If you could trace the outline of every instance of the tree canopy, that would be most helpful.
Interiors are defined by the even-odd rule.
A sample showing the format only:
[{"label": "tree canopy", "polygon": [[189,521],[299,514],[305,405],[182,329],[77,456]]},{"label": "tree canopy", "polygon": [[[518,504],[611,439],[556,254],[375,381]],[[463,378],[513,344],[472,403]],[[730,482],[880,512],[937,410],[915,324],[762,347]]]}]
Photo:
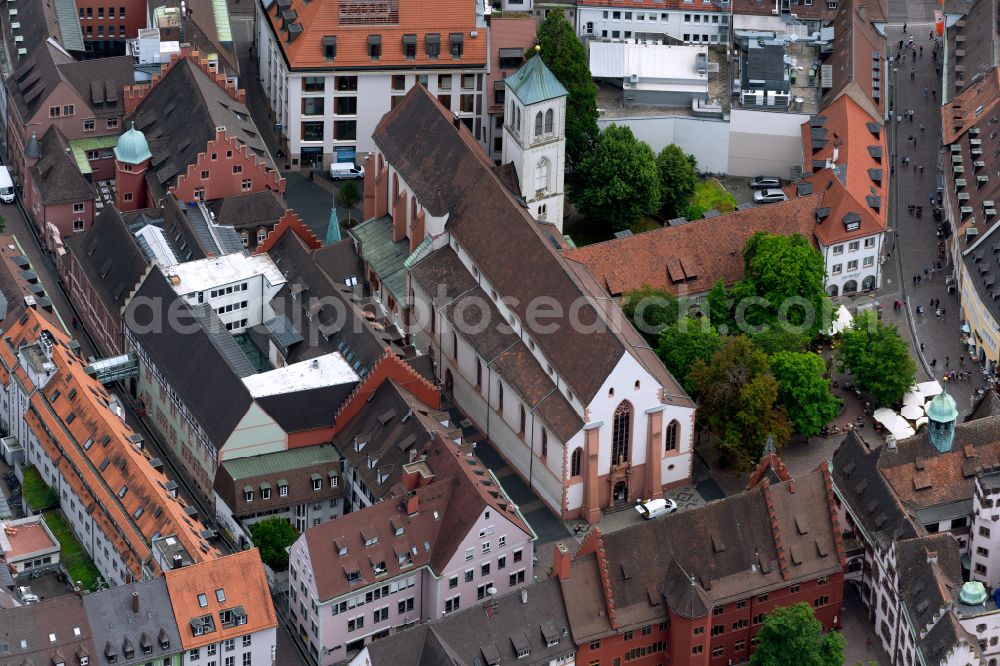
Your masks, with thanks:
[{"label": "tree canopy", "polygon": [[657,341],[663,329],[675,323],[678,318],[679,303],[671,293],[647,285],[639,289],[624,294],[622,301],[623,312],[641,334],[653,343]]},{"label": "tree canopy", "polygon": [[874,312],[868,311],[856,316],[851,326],[843,332],[836,359],[841,369],[850,372],[857,386],[881,405],[889,405],[899,402],[915,383],[916,366],[905,343],[894,325],[888,325],[879,320]]},{"label": "tree canopy", "polygon": [[279,518],[267,518],[250,526],[250,532],[253,541],[260,551],[262,561],[277,572],[288,570],[288,554],[285,549],[293,544],[298,537],[298,533],[286,520]]},{"label": "tree canopy", "polygon": [[661,183],[661,203],[663,216],[670,219],[683,215],[699,181],[696,169],[696,160],[693,155],[686,154],[676,144],[671,144],[662,149],[656,160]]},{"label": "tree canopy", "polygon": [[765,616],[763,624],[756,635],[759,644],[750,659],[751,666],[786,666],[791,663],[801,666],[841,666],[844,662],[843,649],[846,641],[839,632],[822,633],[822,623],[817,620],[811,607],[805,603],[798,603],[792,606],[778,607]]},{"label": "tree canopy", "polygon": [[786,351],[778,351],[770,357],[770,368],[779,384],[778,399],[788,414],[796,431],[807,437],[818,435],[822,427],[830,423],[839,413],[841,401],[831,393],[829,380],[823,377],[825,365],[822,357],[815,353]]},{"label": "tree canopy", "polygon": [[357,184],[352,181],[348,181],[342,184],[337,195],[337,203],[348,209],[349,227],[353,224],[352,212],[354,208],[363,198],[363,194]]},{"label": "tree canopy", "polygon": [[629,127],[611,125],[602,132],[593,148],[582,159],[577,168],[574,202],[583,214],[592,219],[605,220],[615,230],[628,229],[637,223],[643,215],[657,213],[660,205],[660,182],[655,156],[649,145],[636,139]]},{"label": "tree canopy", "polygon": [[767,357],[746,336],[732,336],[724,339],[723,344],[707,363],[699,357],[694,361],[688,376],[693,383],[695,396],[700,404],[699,415],[709,430],[717,437],[724,462],[739,469],[746,469],[759,459],[770,435],[779,447],[786,442],[791,432],[788,417],[783,407],[778,404],[778,382],[772,374]]},{"label": "tree canopy", "polygon": [[693,319],[684,317],[679,319],[673,324],[664,329],[660,335],[657,352],[667,368],[680,382],[686,391],[690,393],[695,390],[695,381],[688,376],[695,361],[709,362],[723,344],[723,339],[713,327],[704,319]]},{"label": "tree canopy", "polygon": [[[539,27],[536,36],[537,45],[541,47],[539,54],[551,72],[568,91],[566,114],[566,157],[570,167],[576,167],[594,144],[599,133],[597,122],[597,88],[592,79],[586,50],[572,26],[561,11],[551,11]],[[528,55],[533,56],[537,51],[532,49]]]},{"label": "tree canopy", "polygon": [[744,250],[745,278],[734,286],[732,295],[736,303],[736,314],[738,319],[742,308],[744,322],[751,327],[777,325],[813,335],[820,331],[831,309],[824,287],[825,267],[822,255],[800,234],[785,236],[756,232],[747,242]]}]

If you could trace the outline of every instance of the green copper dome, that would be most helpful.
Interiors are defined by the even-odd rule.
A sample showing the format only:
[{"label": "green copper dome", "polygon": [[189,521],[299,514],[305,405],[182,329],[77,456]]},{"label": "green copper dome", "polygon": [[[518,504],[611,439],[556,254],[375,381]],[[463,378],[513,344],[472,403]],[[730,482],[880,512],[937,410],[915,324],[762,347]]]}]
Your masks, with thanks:
[{"label": "green copper dome", "polygon": [[151,158],[151,153],[147,142],[142,132],[135,129],[133,122],[130,129],[121,135],[114,150],[116,158],[122,162],[135,165],[139,164]]},{"label": "green copper dome", "polygon": [[958,413],[955,401],[946,390],[932,398],[926,409],[926,413],[929,420],[940,423],[948,423],[957,420]]},{"label": "green copper dome", "polygon": [[959,594],[959,598],[962,603],[969,605],[976,605],[984,603],[989,597],[983,582],[971,581],[963,584]]}]

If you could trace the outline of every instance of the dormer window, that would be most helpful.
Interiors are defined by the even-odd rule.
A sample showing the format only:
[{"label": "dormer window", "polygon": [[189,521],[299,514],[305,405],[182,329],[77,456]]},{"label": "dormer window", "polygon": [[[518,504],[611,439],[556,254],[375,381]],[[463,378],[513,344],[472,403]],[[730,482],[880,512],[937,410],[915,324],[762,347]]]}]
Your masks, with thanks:
[{"label": "dormer window", "polygon": [[326,60],[333,60],[336,58],[337,44],[337,37],[332,35],[330,36],[323,36],[323,42],[324,56]]},{"label": "dormer window", "polygon": [[378,562],[373,562],[372,565],[375,575],[381,575],[386,573],[387,569],[386,565],[384,561],[380,561]]}]

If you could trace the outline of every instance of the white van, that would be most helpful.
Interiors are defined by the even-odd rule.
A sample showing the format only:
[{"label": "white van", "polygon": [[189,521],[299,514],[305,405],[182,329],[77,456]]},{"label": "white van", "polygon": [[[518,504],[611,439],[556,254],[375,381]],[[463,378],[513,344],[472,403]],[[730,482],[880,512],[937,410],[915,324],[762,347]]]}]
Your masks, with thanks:
[{"label": "white van", "polygon": [[6,166],[0,166],[0,200],[5,204],[9,204],[14,203],[15,197],[15,192],[13,182],[10,174]]},{"label": "white van", "polygon": [[330,176],[332,180],[363,179],[365,174],[364,167],[350,162],[340,162],[338,163],[331,163],[330,168]]},{"label": "white van", "polygon": [[677,504],[675,500],[671,499],[654,499],[645,501],[637,500],[635,508],[644,519],[649,520],[657,517],[675,512],[677,509]]}]

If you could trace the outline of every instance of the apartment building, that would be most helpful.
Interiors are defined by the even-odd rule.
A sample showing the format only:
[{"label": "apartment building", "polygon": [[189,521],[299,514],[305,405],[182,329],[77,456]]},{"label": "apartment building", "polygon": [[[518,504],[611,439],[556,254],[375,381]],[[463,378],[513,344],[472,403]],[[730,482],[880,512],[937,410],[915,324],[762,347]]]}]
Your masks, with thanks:
[{"label": "apartment building", "polygon": [[576,11],[576,27],[578,35],[584,39],[630,40],[659,44],[681,43],[690,44],[725,44],[728,38],[731,15],[727,2],[712,2],[708,0],[641,0],[629,3],[627,7],[611,0],[578,0]]},{"label": "apartment building", "polygon": [[[389,317],[407,328],[418,349],[433,354],[436,374],[455,401],[550,508],[565,519],[580,516],[595,522],[602,507],[661,495],[663,488],[684,485],[690,477],[694,404],[585,268],[561,256],[562,242],[557,223],[536,222],[537,211],[526,211],[518,184],[498,174],[488,156],[461,124],[457,126],[428,90],[418,86],[381,121],[375,134],[376,152],[367,162],[364,223],[352,230],[365,266],[369,288]],[[560,305],[551,326],[541,327],[527,318],[528,306],[540,299]],[[524,159],[518,175],[531,181],[534,172],[551,182],[561,163]],[[534,109],[517,124],[522,135],[532,136],[536,116]],[[533,58],[525,65],[544,80],[545,65]],[[585,332],[568,320],[571,311],[590,324]],[[525,76],[524,89],[542,88]],[[563,116],[552,121],[561,130]],[[538,122],[545,133],[545,113]]]},{"label": "apartment building", "polygon": [[143,448],[142,439],[127,426],[119,415],[120,405],[95,379],[74,343],[60,328],[45,321],[30,309],[6,333],[0,351],[0,380],[5,388],[0,403],[9,423],[19,423],[16,434],[24,449],[26,463],[34,465],[60,498],[62,511],[74,533],[105,579],[114,585],[150,578],[173,566],[214,559],[219,554],[208,541],[213,534],[198,521],[196,510],[177,496],[177,485],[163,474],[162,463]]},{"label": "apartment building", "polygon": [[375,148],[372,135],[380,118],[402,101],[405,93],[418,83],[427,89],[484,144],[487,136],[483,95],[488,59],[488,37],[483,4],[461,0],[445,0],[428,4],[419,0],[391,0],[377,4],[349,0],[256,0],[255,54],[264,92],[287,146],[287,162],[292,169],[325,168],[332,162],[360,162]]},{"label": "apartment building", "polygon": [[161,576],[153,579],[84,595],[83,606],[88,618],[96,652],[90,655],[94,664],[122,666],[181,666],[182,649],[178,627],[174,619],[165,579]]},{"label": "apartment building", "polygon": [[315,661],[323,666],[343,662],[372,642],[418,622],[436,619],[524,586],[533,580],[533,532],[493,475],[472,456],[436,432],[436,444],[427,457],[404,466],[400,492],[376,504],[306,531],[290,549],[289,608],[298,635]]}]

